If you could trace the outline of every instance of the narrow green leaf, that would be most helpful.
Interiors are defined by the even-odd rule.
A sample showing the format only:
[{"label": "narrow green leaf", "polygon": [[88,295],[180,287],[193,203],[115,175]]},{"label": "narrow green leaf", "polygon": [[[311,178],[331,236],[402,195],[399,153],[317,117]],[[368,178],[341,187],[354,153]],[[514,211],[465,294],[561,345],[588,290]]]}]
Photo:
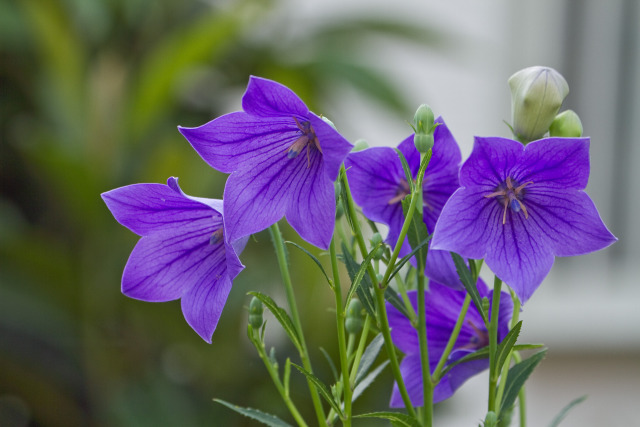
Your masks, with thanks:
[{"label": "narrow green leaf", "polygon": [[373,248],[367,255],[361,264],[359,269],[355,276],[352,280],[352,283],[346,297],[345,306],[346,307],[348,306],[353,294],[358,288],[361,282],[367,271],[367,269],[376,252],[382,245],[382,242]]},{"label": "narrow green leaf", "polygon": [[411,251],[410,253],[402,258],[397,262],[393,271],[389,277],[389,282],[393,278],[410,259],[431,240],[433,234],[431,234]]},{"label": "narrow green leaf", "polygon": [[291,319],[286,311],[278,306],[269,296],[261,293],[252,291],[247,294],[257,297],[269,310],[270,310],[281,325],[293,343],[299,351],[302,351],[302,346],[295,327]]},{"label": "narrow green leaf", "polygon": [[398,295],[396,291],[389,286],[386,289],[384,295],[385,299],[395,308],[401,312],[406,318],[412,318],[406,307],[402,299]]},{"label": "narrow green leaf", "polygon": [[[372,286],[371,281],[368,275],[364,275],[359,286],[356,288],[356,292],[360,300],[370,316],[375,319],[376,317],[375,303],[372,294]],[[353,281],[361,265],[354,260],[343,241],[342,245],[343,257],[349,275],[352,281]]]},{"label": "narrow green leaf", "polygon": [[574,407],[586,400],[588,396],[584,395],[575,399],[565,406],[552,421],[549,427],[555,427],[559,426],[561,421],[565,418],[569,411]]},{"label": "narrow green leaf", "polygon": [[294,246],[302,251],[313,260],[320,269],[330,286],[333,286],[332,283],[327,274],[318,258],[311,254],[308,250],[296,243],[291,241],[285,241],[284,244],[289,244]]},{"label": "narrow green leaf", "polygon": [[384,344],[384,338],[380,332],[369,344],[365,350],[360,361],[357,372],[355,380],[356,387],[362,379],[367,375],[368,371],[379,354]]},{"label": "narrow green leaf", "polygon": [[413,193],[415,186],[410,168],[406,159],[402,152],[397,148],[395,148],[395,150],[399,157],[400,158],[404,173],[405,173],[405,178],[410,187],[410,192]]},{"label": "narrow green leaf", "polygon": [[364,390],[370,386],[373,382],[389,363],[391,361],[387,360],[378,366],[365,377],[355,386],[352,397],[352,401],[354,401],[361,395]]},{"label": "narrow green leaf", "polygon": [[335,365],[333,361],[327,352],[323,347],[319,348],[322,353],[327,361],[331,369],[333,375],[336,382],[339,380],[338,373],[338,372]]},{"label": "narrow green leaf", "polygon": [[504,397],[501,405],[501,409],[510,407],[515,401],[521,388],[535,368],[545,356],[547,350],[544,349],[517,364],[509,369],[504,393]]},{"label": "narrow green leaf", "polygon": [[486,323],[488,322],[486,314],[483,309],[482,302],[476,285],[473,281],[471,273],[461,256],[454,252],[450,252],[454,262],[458,274],[466,290],[471,297],[474,304],[485,322]]},{"label": "narrow green leaf", "polygon": [[497,348],[496,353],[494,360],[496,364],[495,369],[497,371],[501,371],[502,367],[506,360],[509,354],[516,342],[518,338],[522,325],[522,321],[519,321],[509,332],[500,343]]},{"label": "narrow green leaf", "polygon": [[354,416],[354,418],[377,418],[386,419],[397,425],[404,427],[420,427],[418,421],[406,414],[399,412],[394,412],[389,411],[385,412],[376,412],[358,415]]},{"label": "narrow green leaf", "polygon": [[346,169],[342,168],[339,173],[340,191],[340,197],[343,207],[344,213],[351,230],[354,230],[354,223],[353,223],[356,219],[351,217],[350,212],[348,208],[348,195],[347,190],[345,185],[348,181],[346,173]]},{"label": "narrow green leaf", "polygon": [[245,416],[256,420],[268,426],[273,427],[292,427],[292,426],[274,415],[269,414],[253,408],[240,407],[220,399],[213,399],[214,401],[231,409]]},{"label": "narrow green leaf", "polygon": [[342,419],[344,416],[339,404],[336,402],[330,390],[321,380],[311,373],[307,371],[302,367],[292,362],[292,366],[299,370],[302,374],[306,376],[308,380],[312,382],[322,397],[324,397],[331,406]]},{"label": "narrow green leaf", "polygon": [[[415,211],[412,217],[407,235],[411,248],[415,248],[420,246],[420,243],[429,238],[429,235],[422,215]],[[427,255],[427,248],[423,248],[419,249],[415,256],[418,264],[418,268],[424,269]],[[410,205],[410,198],[405,198],[402,202],[403,212],[406,219]]]},{"label": "narrow green leaf", "polygon": [[[461,358],[447,365],[442,371],[441,376],[442,377],[446,374],[452,369],[456,366],[463,363],[475,360],[485,359],[489,357],[489,347],[485,346],[475,352]],[[543,348],[545,346],[542,344],[520,344],[512,347],[513,351],[520,351]]]}]

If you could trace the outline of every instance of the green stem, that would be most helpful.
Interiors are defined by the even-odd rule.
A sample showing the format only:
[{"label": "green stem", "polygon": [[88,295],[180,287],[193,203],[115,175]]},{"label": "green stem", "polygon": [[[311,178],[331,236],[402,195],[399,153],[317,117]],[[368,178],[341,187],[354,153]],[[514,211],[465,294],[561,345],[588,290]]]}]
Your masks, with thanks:
[{"label": "green stem", "polygon": [[[526,427],[527,423],[526,418],[526,397],[525,386],[523,385],[519,392],[518,396],[519,412],[519,417],[520,427]],[[520,363],[522,359],[519,352],[514,352],[514,358],[516,363]]]},{"label": "green stem", "polygon": [[333,277],[333,288],[335,297],[336,311],[336,318],[340,359],[342,376],[344,403],[344,409],[345,419],[343,419],[343,425],[347,427],[351,426],[352,391],[349,379],[349,369],[347,356],[347,352],[345,328],[345,310],[343,306],[340,280],[334,239],[332,239],[330,246],[330,254]]},{"label": "green stem", "polygon": [[266,353],[264,343],[259,338],[256,331],[249,325],[249,338],[256,348],[260,357],[262,360],[271,378],[289,411],[300,427],[307,427],[307,424],[297,409],[284,387],[280,379],[277,371],[274,367]]},{"label": "green stem", "polygon": [[403,301],[406,309],[409,315],[410,319],[412,325],[417,326],[417,315],[415,312],[414,308],[409,299],[407,292],[406,286],[403,280],[399,276],[401,275],[397,274],[393,277],[395,278],[397,287]]},{"label": "green stem", "polygon": [[[504,392],[505,388],[512,357],[515,351],[511,350],[504,364],[502,373],[500,377],[500,382],[497,396],[496,400],[500,405]],[[512,289],[509,288],[510,293],[513,301],[513,313],[510,327],[511,329],[519,322],[519,318],[521,303],[519,299]]]},{"label": "green stem", "polygon": [[497,350],[497,341],[498,323],[500,299],[502,281],[495,275],[493,291],[493,297],[490,317],[489,332],[490,369],[489,378],[489,386],[488,409],[490,411],[496,412],[496,406],[500,403],[496,401],[496,389],[499,373],[497,367],[495,366],[496,362],[495,358]]},{"label": "green stem", "polygon": [[[283,239],[277,222],[269,228],[276,253],[281,274],[284,284],[287,299],[293,322],[301,344],[300,356],[304,367],[309,373],[313,372],[306,344],[296,303],[291,279],[288,267]],[[319,394],[314,384],[309,380],[307,380],[313,404],[316,414],[318,420],[319,426],[327,426],[324,411],[320,399]]]},{"label": "green stem", "polygon": [[355,386],[355,381],[360,362],[363,355],[365,349],[371,323],[371,316],[366,316],[361,334],[360,340],[356,351],[351,369],[350,380],[351,387]]},{"label": "green stem", "polygon": [[425,293],[425,284],[424,269],[419,261],[419,266],[417,270],[418,275],[417,286],[418,320],[418,331],[420,355],[422,370],[423,393],[424,425],[427,427],[432,427],[433,399],[433,383],[430,370],[426,324]]},{"label": "green stem", "polygon": [[432,375],[435,382],[440,381],[440,375],[458,337],[469,307],[470,306],[471,298],[467,292],[461,309],[456,323],[442,355]]}]

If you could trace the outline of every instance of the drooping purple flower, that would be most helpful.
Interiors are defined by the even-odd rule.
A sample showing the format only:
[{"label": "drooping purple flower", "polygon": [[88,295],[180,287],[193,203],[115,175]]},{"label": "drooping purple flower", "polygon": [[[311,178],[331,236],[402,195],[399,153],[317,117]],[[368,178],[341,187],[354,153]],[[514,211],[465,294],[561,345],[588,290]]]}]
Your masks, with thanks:
[{"label": "drooping purple flower", "polygon": [[210,343],[234,279],[244,267],[238,257],[248,239],[240,239],[231,245],[224,234],[222,201],[186,196],[179,187],[177,178],[168,178],[167,184],[135,184],[119,188],[103,193],[102,197],[117,221],[141,237],[132,252],[125,267],[122,279],[122,292],[129,297],[150,302],[162,302],[180,299],[184,316],[189,325],[206,341]]},{"label": "drooping purple flower", "polygon": [[242,100],[243,111],[227,114],[196,128],[179,128],[179,130],[208,164],[221,172],[230,173],[224,192],[225,208],[225,225],[230,241],[265,229],[285,216],[292,227],[307,241],[324,249],[328,248],[334,229],[335,200],[333,182],[337,177],[341,163],[352,147],[334,128],[309,110],[296,94],[282,84],[252,76]]},{"label": "drooping purple flower", "polygon": [[[372,221],[383,223],[389,227],[389,233],[385,241],[393,247],[397,242],[404,220],[401,200],[411,192],[398,154],[391,147],[373,147],[359,152],[350,153],[345,162],[348,177],[354,200],[362,209],[364,215]],[[431,158],[423,182],[423,219],[429,233],[433,232],[436,222],[445,203],[458,187],[458,177],[461,155],[458,145],[441,117],[435,121],[440,124],[434,132],[434,144]],[[426,274],[432,279],[458,289],[463,289],[449,252],[430,250],[427,257]],[[404,140],[398,147],[406,159],[414,179],[416,178],[420,164],[420,153],[415,149],[412,135]],[[400,252],[401,257],[412,251],[406,238]]]},{"label": "drooping purple flower", "polygon": [[[431,281],[429,285],[429,290],[425,292],[425,308],[430,372],[433,373],[443,353],[459,315],[466,293]],[[423,406],[423,390],[418,333],[409,320],[399,311],[387,303],[389,323],[393,342],[405,355],[400,366],[401,373],[413,406]],[[468,310],[457,340],[449,356],[445,366],[488,345],[489,341],[488,332],[481,316],[473,303]],[[453,367],[440,381],[434,389],[434,403],[449,398],[466,380],[488,368],[489,360],[484,359],[462,363]],[[500,300],[498,327],[498,343],[502,340],[509,330],[509,321],[512,316],[513,304],[511,298],[503,291]],[[403,407],[404,405],[396,383],[394,385],[390,407]],[[492,302],[493,291],[490,291],[481,279],[476,283],[480,297],[486,297]],[[417,312],[417,291],[409,291],[408,297]]]},{"label": "drooping purple flower", "polygon": [[523,303],[528,300],[551,269],[555,256],[571,256],[584,254],[604,248],[617,240],[604,225],[592,201],[584,191],[589,177],[589,138],[548,138],[532,142],[525,146],[516,141],[495,137],[484,138],[476,137],[473,152],[460,171],[460,187],[447,202],[436,225],[432,242],[432,248],[457,252],[466,258],[483,259],[493,272],[513,289]]}]

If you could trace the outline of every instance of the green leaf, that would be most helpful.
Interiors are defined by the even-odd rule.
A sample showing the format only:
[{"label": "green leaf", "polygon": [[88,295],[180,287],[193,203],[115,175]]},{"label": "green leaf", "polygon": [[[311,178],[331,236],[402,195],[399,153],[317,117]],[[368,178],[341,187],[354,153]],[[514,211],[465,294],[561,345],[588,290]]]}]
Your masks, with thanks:
[{"label": "green leaf", "polygon": [[335,365],[333,361],[327,352],[323,347],[321,347],[319,348],[322,353],[327,361],[331,369],[332,373],[334,377],[334,381],[339,381],[338,372]]},{"label": "green leaf", "polygon": [[393,271],[389,277],[389,282],[393,278],[410,259],[431,240],[433,234],[431,234],[417,246],[407,255],[402,258],[397,262]]},{"label": "green leaf", "polygon": [[504,393],[504,397],[501,405],[501,409],[510,407],[515,401],[521,388],[535,368],[545,356],[547,350],[545,349],[527,358],[509,369]]},{"label": "green leaf", "polygon": [[390,421],[396,425],[404,427],[420,427],[418,421],[406,414],[399,412],[394,412],[388,411],[386,412],[376,412],[358,415],[354,416],[354,418],[377,418],[386,419]]},{"label": "green leaf", "polygon": [[362,280],[365,276],[368,267],[376,252],[384,243],[379,243],[369,252],[361,264],[356,275],[352,279],[352,283],[346,297],[345,307],[348,307],[350,301],[354,293],[358,288]]},{"label": "green leaf", "polygon": [[496,371],[501,371],[502,367],[506,360],[509,354],[516,342],[518,338],[522,325],[522,321],[519,321],[509,332],[500,343],[497,348],[496,355],[494,359],[495,363],[496,363],[495,367]]},{"label": "green leaf", "polygon": [[390,286],[385,289],[384,298],[395,308],[399,311],[406,317],[410,319],[411,315],[407,309],[402,299],[398,295],[394,289],[393,290]]},{"label": "green leaf", "polygon": [[247,293],[256,297],[270,310],[281,325],[297,349],[302,352],[302,346],[296,329],[291,319],[286,311],[278,306],[269,296],[261,293],[252,291]]},{"label": "green leaf", "polygon": [[377,357],[384,344],[384,338],[380,332],[369,344],[365,350],[360,361],[357,372],[355,380],[356,387],[362,379],[367,375],[368,371]]},{"label": "green leaf", "polygon": [[332,394],[329,389],[321,380],[311,373],[307,371],[302,367],[292,362],[292,366],[293,366],[306,376],[308,380],[312,382],[322,397],[324,397],[334,410],[343,419],[344,415],[338,403],[334,399]]},{"label": "green leaf", "polygon": [[273,427],[292,427],[291,425],[285,422],[276,416],[271,414],[265,413],[259,410],[251,408],[240,407],[220,399],[213,399],[214,401],[223,405],[245,416],[256,420],[268,426]]},{"label": "green leaf", "polygon": [[[471,361],[489,358],[489,347],[485,346],[475,352],[461,358],[447,365],[442,371],[441,376],[442,377],[446,374],[452,369],[456,366],[463,363]],[[512,347],[513,351],[521,351],[535,349],[539,349],[545,346],[542,344],[520,344]]]},{"label": "green leaf", "polygon": [[[416,248],[420,246],[421,242],[422,242],[430,237],[423,219],[423,217],[417,210],[413,215],[411,219],[407,235],[411,248]],[[427,248],[423,248],[419,249],[415,256],[417,261],[418,268],[424,270],[427,254]],[[410,205],[410,199],[406,198],[402,202],[403,211],[406,219]]]},{"label": "green leaf", "polygon": [[333,286],[332,283],[327,274],[318,258],[311,254],[308,250],[296,243],[291,241],[286,241],[283,243],[292,245],[296,247],[302,251],[314,261],[320,269],[330,286]]},{"label": "green leaf", "polygon": [[[360,300],[367,311],[372,318],[376,319],[376,313],[374,300],[371,294],[372,286],[371,281],[368,275],[364,275],[361,281],[361,285],[356,288],[356,292]],[[353,281],[357,273],[360,268],[360,264],[355,261],[343,241],[342,245],[343,257],[349,275],[352,281]]]},{"label": "green leaf", "polygon": [[365,377],[355,386],[352,397],[352,401],[355,401],[370,384],[375,380],[385,367],[389,364],[390,360],[386,360],[377,367],[369,374]]},{"label": "green leaf", "polygon": [[[349,208],[348,207],[348,199],[349,199],[346,186],[345,185],[348,181],[346,173],[346,169],[341,168],[339,173],[340,191],[340,197],[343,207],[344,213],[351,230],[354,230],[354,222],[356,219],[351,217]],[[346,252],[345,248],[343,243],[343,251]]]},{"label": "green leaf", "polygon": [[487,316],[483,309],[482,302],[476,285],[473,281],[471,273],[461,256],[454,252],[450,252],[454,262],[458,274],[466,290],[471,297],[474,304],[485,322],[488,323]]},{"label": "green leaf", "polygon": [[401,161],[402,167],[405,174],[405,178],[410,187],[410,192],[413,193],[415,188],[415,182],[414,184],[412,173],[405,157],[401,151],[397,148],[395,148],[395,150],[399,157]]},{"label": "green leaf", "polygon": [[588,396],[584,395],[575,399],[565,406],[552,421],[549,427],[555,427],[559,426],[561,421],[565,418],[568,413],[572,408],[586,400]]}]

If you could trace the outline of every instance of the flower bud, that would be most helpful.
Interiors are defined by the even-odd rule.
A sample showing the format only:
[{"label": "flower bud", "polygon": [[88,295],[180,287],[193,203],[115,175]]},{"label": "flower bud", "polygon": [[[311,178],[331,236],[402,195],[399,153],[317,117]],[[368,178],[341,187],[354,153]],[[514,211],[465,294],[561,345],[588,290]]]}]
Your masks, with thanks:
[{"label": "flower bud", "polygon": [[565,97],[569,92],[568,84],[562,75],[552,68],[536,66],[523,69],[512,75],[508,81],[512,96],[512,123],[515,136],[524,143],[539,139],[545,135],[559,110]]},{"label": "flower bud", "polygon": [[433,137],[433,132],[436,126],[434,124],[434,116],[433,112],[429,106],[425,104],[421,104],[414,115],[414,129],[415,133],[414,138],[414,143],[417,150],[421,153],[425,153],[433,147],[434,140]]},{"label": "flower bud", "polygon": [[486,416],[484,422],[483,426],[486,427],[496,427],[498,424],[498,417],[496,413],[492,411],[489,411]]},{"label": "flower bud", "polygon": [[361,151],[369,147],[368,143],[363,139],[359,139],[355,141],[354,146],[351,151],[354,152]]},{"label": "flower bud", "polygon": [[364,320],[364,312],[362,304],[358,299],[351,299],[346,314],[345,326],[346,330],[349,334],[354,334],[359,333],[363,326]]},{"label": "flower bud", "polygon": [[573,110],[566,110],[556,116],[549,129],[550,136],[555,137],[581,137],[583,133],[583,129],[581,121],[578,115]]},{"label": "flower bud", "polygon": [[[380,234],[380,233],[375,232],[370,240],[370,243],[372,248],[378,245],[383,242],[383,240]],[[380,246],[376,251],[373,258],[378,260],[382,258],[384,253],[384,246]]]},{"label": "flower bud", "polygon": [[414,144],[419,153],[425,153],[434,146],[434,138],[432,134],[417,134],[417,132],[414,136]]},{"label": "flower bud", "polygon": [[264,311],[262,302],[256,297],[253,297],[250,303],[249,310],[249,322],[252,327],[257,330],[262,326],[263,322],[263,311]]}]

